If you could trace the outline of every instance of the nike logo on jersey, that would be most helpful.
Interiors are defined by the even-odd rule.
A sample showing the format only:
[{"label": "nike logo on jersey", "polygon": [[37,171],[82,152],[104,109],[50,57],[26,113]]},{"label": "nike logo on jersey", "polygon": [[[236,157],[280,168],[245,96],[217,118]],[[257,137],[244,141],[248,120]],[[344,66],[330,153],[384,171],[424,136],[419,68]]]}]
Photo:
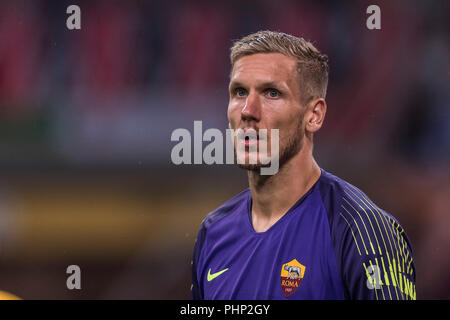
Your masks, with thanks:
[{"label": "nike logo on jersey", "polygon": [[207,276],[207,281],[209,282],[221,275],[228,270],[229,270],[229,268],[225,268],[227,269],[224,269],[215,273],[211,274],[211,269],[209,269]]}]

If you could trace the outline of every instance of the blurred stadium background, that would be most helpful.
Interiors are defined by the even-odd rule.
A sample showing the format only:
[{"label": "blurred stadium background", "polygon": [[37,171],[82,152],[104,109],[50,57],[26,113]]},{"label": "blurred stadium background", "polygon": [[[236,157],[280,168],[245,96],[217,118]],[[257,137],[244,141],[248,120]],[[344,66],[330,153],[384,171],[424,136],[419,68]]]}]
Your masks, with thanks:
[{"label": "blurred stadium background", "polygon": [[[193,120],[203,120],[203,128],[226,128],[227,88],[229,67],[228,49],[233,39],[263,29],[278,30],[311,39],[330,59],[331,74],[327,100],[329,109],[324,127],[315,139],[315,156],[322,167],[360,187],[378,204],[399,219],[413,244],[417,277],[418,299],[450,299],[450,93],[449,89],[450,61],[450,14],[448,1],[287,1],[96,1],[19,1],[1,1],[0,15],[0,289],[28,299],[189,299],[191,254],[198,229],[204,215],[247,186],[245,173],[231,165],[173,165],[170,160],[172,130],[179,128],[193,129]],[[70,32],[66,27],[66,7],[78,3],[82,13],[82,30]],[[366,28],[366,7],[377,3],[381,9],[381,31],[371,31]],[[82,271],[81,290],[68,291],[66,268],[72,264],[80,265]]]}]

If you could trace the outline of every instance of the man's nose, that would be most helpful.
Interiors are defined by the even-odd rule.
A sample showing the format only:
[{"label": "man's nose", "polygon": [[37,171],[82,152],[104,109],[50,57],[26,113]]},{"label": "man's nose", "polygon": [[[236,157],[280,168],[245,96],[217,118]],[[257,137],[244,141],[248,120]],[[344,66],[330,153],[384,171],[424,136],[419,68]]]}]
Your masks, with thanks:
[{"label": "man's nose", "polygon": [[241,111],[241,116],[243,120],[251,120],[258,121],[260,120],[261,112],[261,104],[259,98],[257,94],[252,93],[248,95],[244,105]]}]

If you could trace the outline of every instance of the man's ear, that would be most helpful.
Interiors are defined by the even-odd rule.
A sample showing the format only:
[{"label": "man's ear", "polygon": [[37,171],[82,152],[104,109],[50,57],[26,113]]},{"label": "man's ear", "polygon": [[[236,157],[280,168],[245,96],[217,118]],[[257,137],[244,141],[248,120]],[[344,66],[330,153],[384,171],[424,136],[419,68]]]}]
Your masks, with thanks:
[{"label": "man's ear", "polygon": [[327,108],[326,101],[322,98],[316,98],[309,102],[307,106],[307,109],[305,117],[305,128],[307,133],[314,133],[321,128],[325,118]]}]

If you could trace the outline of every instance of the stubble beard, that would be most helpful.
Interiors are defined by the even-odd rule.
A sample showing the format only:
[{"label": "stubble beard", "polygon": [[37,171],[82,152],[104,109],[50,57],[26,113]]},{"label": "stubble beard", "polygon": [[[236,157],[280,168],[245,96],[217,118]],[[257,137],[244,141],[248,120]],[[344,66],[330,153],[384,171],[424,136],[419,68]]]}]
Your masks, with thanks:
[{"label": "stubble beard", "polygon": [[[302,133],[302,120],[300,119],[296,130],[294,134],[289,137],[285,147],[281,149],[279,157],[279,170],[281,170],[284,165],[291,159],[300,152],[302,148],[304,135]],[[258,171],[262,168],[266,167],[266,168],[271,166],[271,162],[265,164],[261,164],[258,160],[258,163],[256,164],[239,163],[239,161],[236,161],[239,168],[244,169],[250,171]],[[235,156],[235,160],[237,159],[236,148],[234,150]]]}]

